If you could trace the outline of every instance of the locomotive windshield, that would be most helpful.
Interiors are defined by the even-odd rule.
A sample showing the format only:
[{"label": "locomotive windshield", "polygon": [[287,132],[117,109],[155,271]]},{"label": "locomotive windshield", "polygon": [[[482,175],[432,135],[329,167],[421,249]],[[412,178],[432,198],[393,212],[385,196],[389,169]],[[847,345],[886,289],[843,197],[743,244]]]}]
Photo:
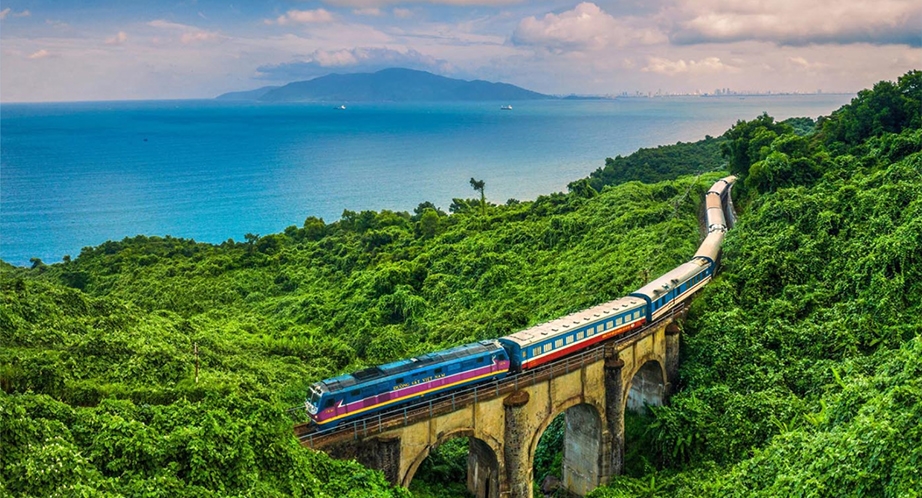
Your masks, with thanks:
[{"label": "locomotive windshield", "polygon": [[311,386],[310,390],[310,394],[306,404],[307,410],[312,414],[317,414],[322,393],[320,391],[316,386]]}]

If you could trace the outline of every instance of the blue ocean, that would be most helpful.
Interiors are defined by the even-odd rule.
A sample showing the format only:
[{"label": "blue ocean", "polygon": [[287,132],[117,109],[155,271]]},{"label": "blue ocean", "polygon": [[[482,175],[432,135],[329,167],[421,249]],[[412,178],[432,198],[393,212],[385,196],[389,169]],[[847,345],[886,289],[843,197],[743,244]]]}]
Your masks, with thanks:
[{"label": "blue ocean", "polygon": [[719,135],[740,119],[751,119],[765,111],[776,118],[826,115],[850,100],[850,95],[802,95],[798,96],[637,98],[609,100],[516,101],[513,111],[500,110],[500,103],[349,104],[346,110],[323,104],[264,104],[209,101],[152,101],[0,105],[0,260],[24,266],[35,256],[50,264],[66,255],[77,256],[83,247],[136,235],[169,235],[207,242],[243,239],[245,233],[273,234],[314,215],[330,222],[338,220],[344,210],[411,210],[424,200],[446,209],[454,197],[476,197],[468,182],[472,176],[485,181],[488,200],[501,204],[510,198],[524,200],[566,189],[567,184],[604,165],[605,158],[629,154],[637,149]]}]

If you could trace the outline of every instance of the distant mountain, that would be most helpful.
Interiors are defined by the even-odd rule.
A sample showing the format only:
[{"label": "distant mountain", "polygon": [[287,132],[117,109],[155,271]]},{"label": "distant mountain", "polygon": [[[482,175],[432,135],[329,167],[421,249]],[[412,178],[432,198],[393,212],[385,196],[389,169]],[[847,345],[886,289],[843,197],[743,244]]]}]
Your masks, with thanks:
[{"label": "distant mountain", "polygon": [[[342,74],[332,74],[305,81],[294,82],[251,97],[252,100],[271,102],[317,101],[326,102],[389,101],[500,101],[550,99],[554,97],[527,90],[510,84],[489,82],[480,80],[470,81],[449,78],[422,71],[397,68],[391,68],[372,73]],[[251,92],[237,92],[221,95],[218,99],[227,99],[229,95],[236,95],[235,99],[240,99],[239,95],[259,92],[255,90]]]},{"label": "distant mountain", "polygon": [[280,88],[279,86],[266,86],[254,90],[231,92],[222,94],[215,98],[218,100],[241,100],[243,101],[256,100],[271,91]]}]

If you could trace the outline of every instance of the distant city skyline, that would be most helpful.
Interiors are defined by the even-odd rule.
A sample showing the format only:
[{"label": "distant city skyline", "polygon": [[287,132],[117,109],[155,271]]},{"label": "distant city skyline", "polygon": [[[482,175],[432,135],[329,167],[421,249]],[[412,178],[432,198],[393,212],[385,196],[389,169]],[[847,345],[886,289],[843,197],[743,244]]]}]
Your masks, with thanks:
[{"label": "distant city skyline", "polygon": [[551,95],[715,95],[718,88],[744,93],[852,93],[884,79],[893,81],[909,70],[922,68],[922,3],[915,0],[835,0],[756,2],[725,0],[636,0],[583,2],[495,0],[357,0],[234,2],[183,0],[168,3],[103,0],[9,0],[0,7],[0,102],[210,98],[222,93],[304,80],[335,72],[369,72],[393,66],[419,69],[454,78],[501,81]]}]

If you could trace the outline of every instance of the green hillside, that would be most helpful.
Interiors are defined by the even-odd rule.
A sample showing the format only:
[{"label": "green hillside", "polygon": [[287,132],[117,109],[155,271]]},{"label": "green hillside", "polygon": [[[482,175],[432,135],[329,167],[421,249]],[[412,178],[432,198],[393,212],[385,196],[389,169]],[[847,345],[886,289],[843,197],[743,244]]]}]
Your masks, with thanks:
[{"label": "green hillside", "polygon": [[137,237],[86,249],[75,259],[58,264],[0,270],[2,344],[0,350],[0,381],[3,389],[0,422],[4,445],[0,460],[3,489],[20,497],[78,493],[135,496],[393,496],[406,491],[389,489],[380,474],[297,447],[286,408],[301,406],[295,417],[303,417],[303,401],[308,383],[347,371],[482,338],[495,337],[619,296],[639,286],[645,277],[661,273],[692,254],[700,238],[697,220],[704,191],[720,176],[713,174],[654,185],[631,183],[599,192],[589,189],[541,197],[535,201],[481,206],[480,200],[455,199],[450,216],[425,202],[413,213],[345,211],[341,220],[329,225],[313,217],[280,233],[212,246],[175,238]]},{"label": "green hillside", "polygon": [[849,104],[817,123],[817,132],[803,136],[765,116],[738,124],[726,134],[725,151],[733,171],[744,177],[739,194],[747,208],[725,242],[723,275],[696,300],[685,329],[680,377],[683,388],[668,407],[655,408],[645,431],[635,438],[634,459],[646,461],[646,468],[593,493],[592,497],[639,496],[856,496],[919,497],[922,456],[922,121],[922,72],[914,71],[895,83],[883,82],[861,93]]}]

